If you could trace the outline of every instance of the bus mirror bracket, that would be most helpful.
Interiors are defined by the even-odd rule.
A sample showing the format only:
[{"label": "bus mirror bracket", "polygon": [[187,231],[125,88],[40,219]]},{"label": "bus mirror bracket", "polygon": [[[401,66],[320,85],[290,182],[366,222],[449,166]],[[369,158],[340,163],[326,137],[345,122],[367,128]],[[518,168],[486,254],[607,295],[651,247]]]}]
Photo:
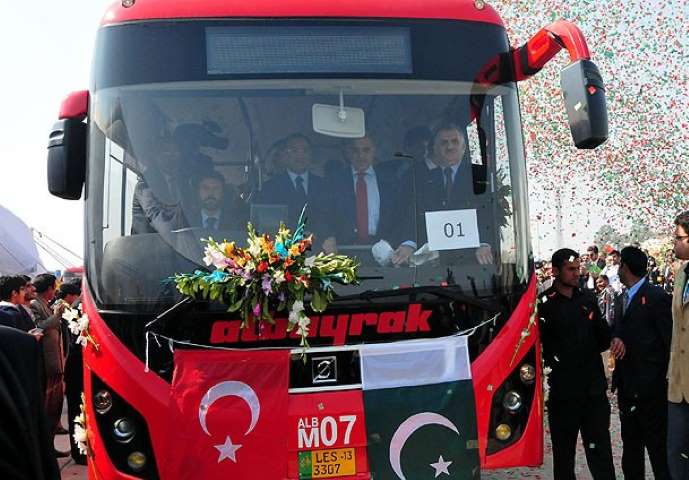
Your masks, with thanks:
[{"label": "bus mirror bracket", "polygon": [[73,200],[80,199],[85,178],[86,164],[86,139],[87,125],[82,119],[74,118],[65,118],[55,123],[49,137],[48,152],[48,188],[51,194],[64,199]]}]

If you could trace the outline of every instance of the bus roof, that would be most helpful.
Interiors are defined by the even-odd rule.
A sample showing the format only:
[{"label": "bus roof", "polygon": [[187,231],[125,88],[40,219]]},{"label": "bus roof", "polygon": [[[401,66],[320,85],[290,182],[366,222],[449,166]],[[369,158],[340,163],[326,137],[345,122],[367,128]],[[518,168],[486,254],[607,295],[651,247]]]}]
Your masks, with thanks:
[{"label": "bus roof", "polygon": [[117,0],[107,11],[102,21],[102,26],[127,22],[160,19],[217,18],[382,18],[466,20],[481,22],[504,26],[502,20],[495,10],[481,0],[352,0],[251,0],[134,0],[134,5],[130,7],[123,7],[122,0]]}]

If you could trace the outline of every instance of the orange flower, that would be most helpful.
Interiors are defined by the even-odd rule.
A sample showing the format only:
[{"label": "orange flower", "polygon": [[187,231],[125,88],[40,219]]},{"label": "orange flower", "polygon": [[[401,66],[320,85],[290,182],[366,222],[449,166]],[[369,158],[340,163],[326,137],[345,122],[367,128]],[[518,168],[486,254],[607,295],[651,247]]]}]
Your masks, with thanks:
[{"label": "orange flower", "polygon": [[294,264],[294,260],[291,258],[286,258],[284,261],[284,267],[287,268]]},{"label": "orange flower", "polygon": [[295,257],[299,255],[302,252],[299,245],[295,244],[296,245],[292,245],[289,250],[289,254],[291,257]]}]

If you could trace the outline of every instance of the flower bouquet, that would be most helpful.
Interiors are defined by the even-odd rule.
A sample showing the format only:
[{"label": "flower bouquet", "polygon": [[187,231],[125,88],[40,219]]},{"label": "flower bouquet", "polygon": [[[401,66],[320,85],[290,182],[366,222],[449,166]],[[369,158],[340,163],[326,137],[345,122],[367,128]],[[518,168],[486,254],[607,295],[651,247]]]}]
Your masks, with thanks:
[{"label": "flower bouquet", "polygon": [[178,290],[187,297],[206,299],[226,304],[229,312],[239,312],[242,319],[242,328],[258,326],[259,334],[262,322],[274,323],[272,312],[288,311],[288,331],[295,329],[301,340],[301,346],[308,346],[306,339],[309,331],[310,320],[305,311],[304,303],[306,295],[310,295],[310,308],[316,312],[323,312],[334,298],[333,284],[352,284],[357,282],[358,264],[351,258],[341,255],[320,253],[316,256],[305,256],[312,246],[312,235],[305,236],[305,221],[303,210],[294,234],[282,224],[274,238],[266,234],[258,234],[251,223],[248,224],[247,248],[240,248],[233,242],[218,242],[210,238],[203,240],[206,244],[204,264],[216,267],[211,273],[198,270],[191,274],[177,274],[174,279]]}]

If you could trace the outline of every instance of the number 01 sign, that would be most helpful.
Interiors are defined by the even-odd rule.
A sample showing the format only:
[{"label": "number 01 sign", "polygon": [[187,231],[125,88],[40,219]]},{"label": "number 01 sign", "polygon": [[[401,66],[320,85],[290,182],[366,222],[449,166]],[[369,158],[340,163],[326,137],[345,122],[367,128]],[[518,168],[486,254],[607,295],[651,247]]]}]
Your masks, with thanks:
[{"label": "number 01 sign", "polygon": [[470,248],[478,248],[480,243],[477,219],[477,213],[475,209],[468,209],[464,210],[457,210],[426,212],[425,215],[427,235],[429,246],[431,250],[450,250]]}]

